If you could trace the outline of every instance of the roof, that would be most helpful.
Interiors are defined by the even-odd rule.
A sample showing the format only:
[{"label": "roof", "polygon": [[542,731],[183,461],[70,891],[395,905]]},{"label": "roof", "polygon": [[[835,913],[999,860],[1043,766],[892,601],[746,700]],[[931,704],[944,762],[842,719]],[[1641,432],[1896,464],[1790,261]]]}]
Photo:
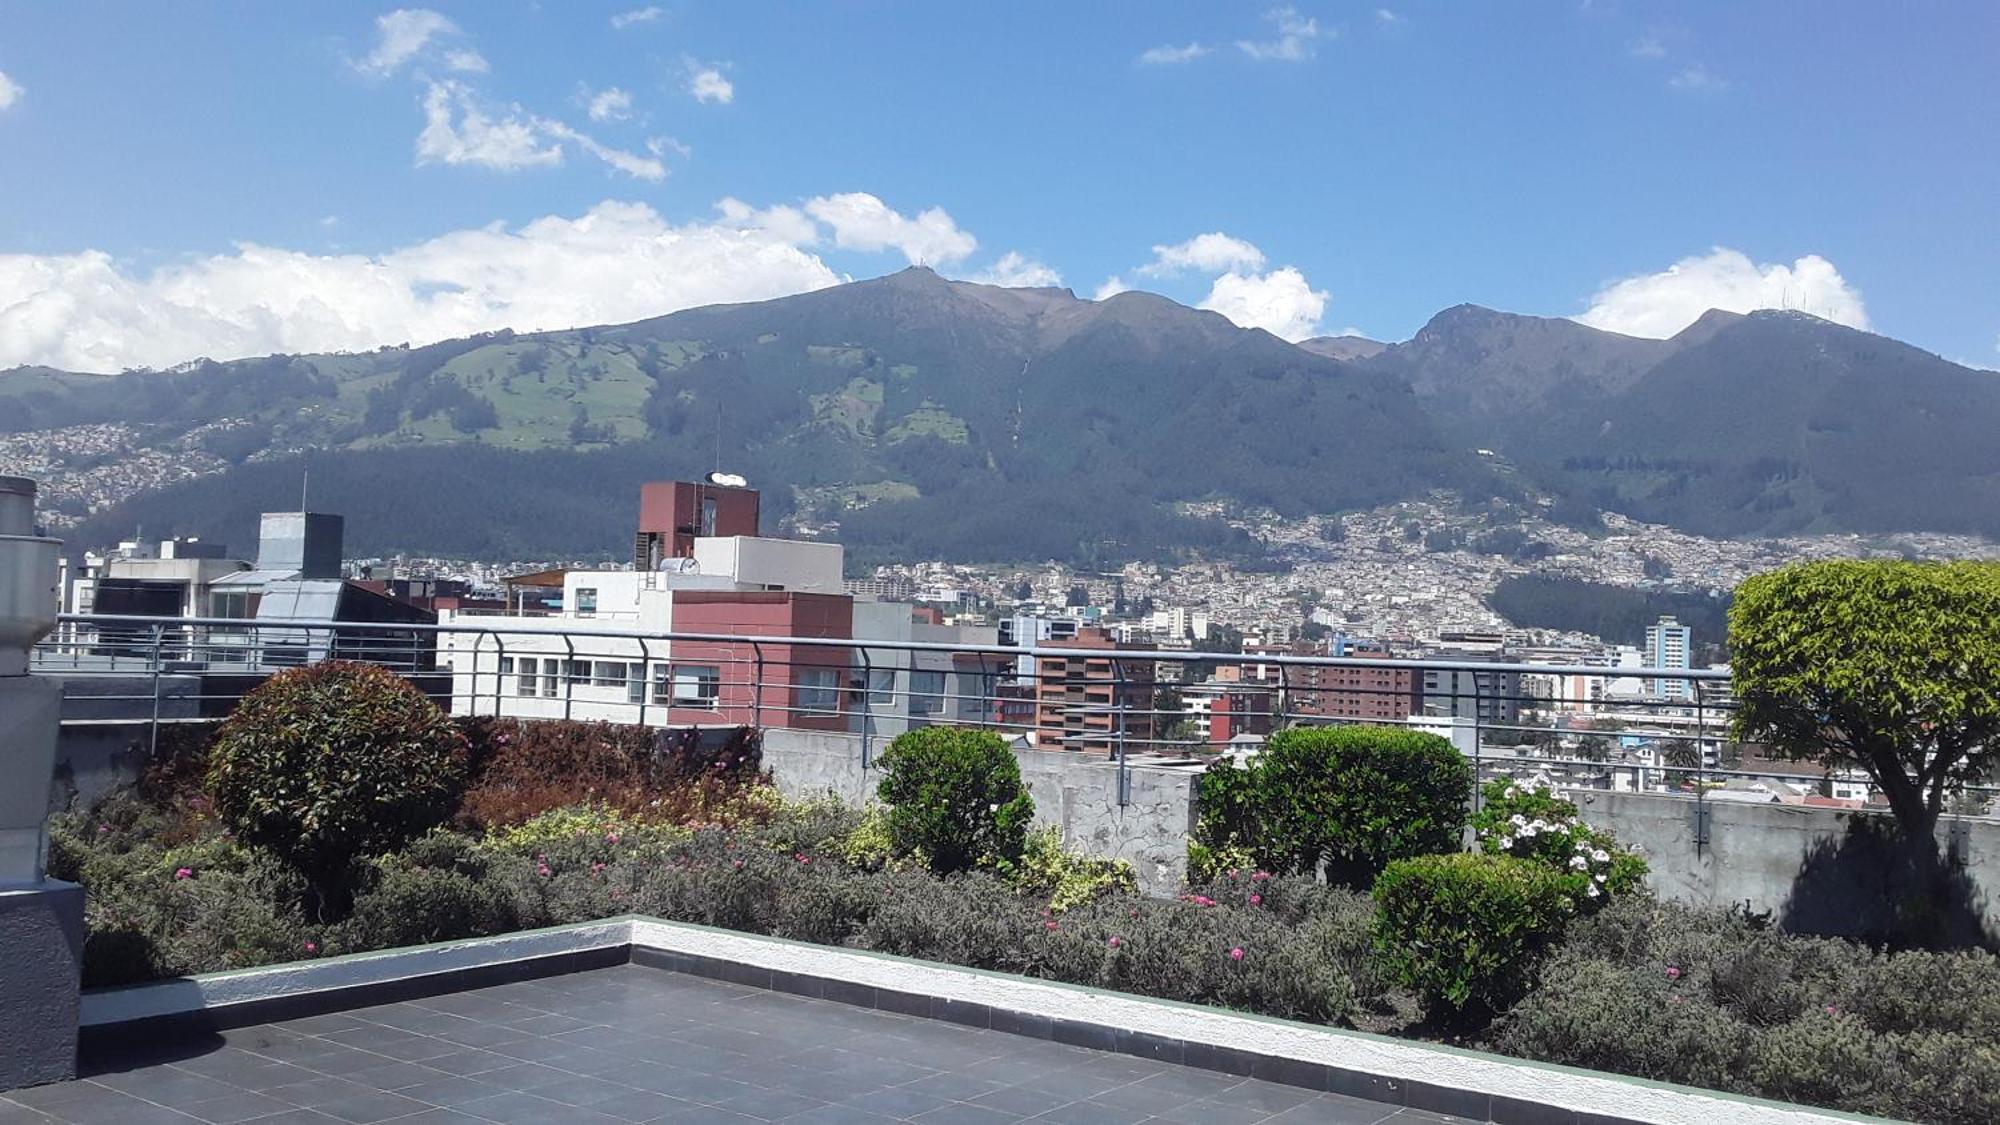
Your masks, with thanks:
[{"label": "roof", "polygon": [[247,570],[227,575],[210,583],[211,588],[220,587],[231,587],[262,588],[273,582],[296,580],[300,575],[299,570],[266,570]]},{"label": "roof", "polygon": [[528,586],[561,588],[564,578],[569,572],[569,567],[552,569],[503,577],[500,581],[507,586]]}]

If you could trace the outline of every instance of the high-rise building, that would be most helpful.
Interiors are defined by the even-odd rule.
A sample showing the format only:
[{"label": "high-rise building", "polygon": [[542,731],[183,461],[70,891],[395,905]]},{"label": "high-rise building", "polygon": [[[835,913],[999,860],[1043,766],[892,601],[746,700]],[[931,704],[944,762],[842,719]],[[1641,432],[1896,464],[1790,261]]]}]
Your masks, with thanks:
[{"label": "high-rise building", "polygon": [[1128,647],[1114,640],[1106,629],[1092,626],[1080,629],[1073,638],[1043,642],[1046,649],[1075,649],[1077,654],[1036,658],[1036,744],[1046,748],[1112,753],[1121,743],[1130,753],[1144,750],[1153,738],[1153,698],[1155,671],[1152,660],[1116,660],[1116,651]]},{"label": "high-rise building", "polygon": [[[1672,616],[1662,616],[1657,623],[1646,628],[1644,662],[1649,666],[1666,669],[1686,670],[1690,668],[1691,630]],[[1651,694],[1661,700],[1684,701],[1692,698],[1691,681],[1684,679],[1655,678],[1650,682]]]}]

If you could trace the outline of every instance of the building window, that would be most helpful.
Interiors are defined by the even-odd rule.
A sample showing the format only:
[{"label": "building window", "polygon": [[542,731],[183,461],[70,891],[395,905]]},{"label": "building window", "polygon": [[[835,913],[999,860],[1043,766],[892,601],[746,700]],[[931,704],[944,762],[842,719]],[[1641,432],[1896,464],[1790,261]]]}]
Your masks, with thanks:
[{"label": "building window", "polygon": [[936,714],[943,710],[946,681],[942,671],[912,671],[910,677],[910,713],[915,714]]},{"label": "building window", "polygon": [[624,685],[626,666],[623,662],[598,661],[592,666],[594,675],[593,686],[603,688],[614,688]]},{"label": "building window", "polygon": [[547,658],[542,661],[543,676],[541,684],[543,698],[553,698],[558,696],[561,681],[562,661],[554,658]]},{"label": "building window", "polygon": [[630,663],[616,666],[623,672],[622,681],[625,685],[627,702],[633,704],[643,704],[645,700],[645,665],[641,663]]},{"label": "building window", "polygon": [[573,686],[589,686],[592,674],[592,662],[572,660],[566,662],[566,672],[568,683]]},{"label": "building window", "polygon": [[896,669],[870,669],[867,674],[868,678],[868,704],[870,708],[892,706],[895,698],[896,676]]},{"label": "building window", "polygon": [[598,593],[597,588],[586,588],[578,587],[576,591],[576,599],[575,612],[578,617],[593,617],[597,609]]},{"label": "building window", "polygon": [[531,697],[538,694],[538,677],[536,673],[538,662],[536,658],[521,658],[518,663],[519,674],[516,683],[516,695],[524,697]]},{"label": "building window", "polygon": [[670,667],[665,664],[653,665],[651,680],[651,699],[654,704],[668,704],[671,700]]},{"label": "building window", "polygon": [[688,665],[675,664],[672,671],[673,706],[714,710],[718,707],[719,696],[719,670],[716,666]]},{"label": "building window", "polygon": [[809,714],[838,713],[839,707],[840,672],[831,668],[802,668],[795,672],[794,678],[796,710]]}]

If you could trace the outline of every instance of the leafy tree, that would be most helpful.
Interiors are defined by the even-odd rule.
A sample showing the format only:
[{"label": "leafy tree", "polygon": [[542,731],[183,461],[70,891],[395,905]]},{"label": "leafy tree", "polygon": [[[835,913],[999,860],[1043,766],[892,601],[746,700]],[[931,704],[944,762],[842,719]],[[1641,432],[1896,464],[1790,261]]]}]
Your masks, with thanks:
[{"label": "leafy tree", "polygon": [[1576,756],[1580,759],[1592,762],[1602,763],[1608,759],[1611,746],[1610,741],[1601,735],[1587,734],[1578,738],[1575,749]]},{"label": "leafy tree", "polygon": [[2000,564],[1981,562],[1822,561],[1803,564],[1751,577],[1740,585],[1729,621],[1739,707],[1734,723],[1739,740],[1762,742],[1776,756],[1864,770],[1882,793],[1917,854],[1936,861],[1935,826],[1947,796],[1988,775],[2000,754]]},{"label": "leafy tree", "polygon": [[1022,579],[1014,585],[1011,591],[1011,597],[1018,602],[1025,602],[1033,599],[1034,593],[1032,583],[1026,579]]},{"label": "leafy tree", "polygon": [[1019,862],[1035,805],[1022,783],[1018,761],[1004,739],[991,732],[932,726],[897,736],[878,761],[883,773],[876,795],[889,807],[886,816],[890,839],[897,854],[919,857],[938,874],[962,872],[977,866]]},{"label": "leafy tree", "polygon": [[1699,769],[1703,763],[1701,751],[1693,741],[1682,738],[1665,739],[1660,748],[1661,762],[1672,768],[1668,774],[1669,786],[1677,787],[1685,782],[1691,772]]},{"label": "leafy tree", "polygon": [[1091,604],[1090,597],[1087,587],[1081,584],[1076,584],[1071,587],[1066,598],[1066,607],[1073,608],[1087,607]]}]

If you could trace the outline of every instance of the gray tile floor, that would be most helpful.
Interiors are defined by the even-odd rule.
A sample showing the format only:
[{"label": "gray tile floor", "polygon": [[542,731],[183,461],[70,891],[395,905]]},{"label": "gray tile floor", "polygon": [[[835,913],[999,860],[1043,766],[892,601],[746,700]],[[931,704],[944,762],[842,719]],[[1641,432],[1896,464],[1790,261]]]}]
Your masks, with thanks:
[{"label": "gray tile floor", "polygon": [[633,1122],[983,1125],[1027,1121],[1073,1125],[1237,1125],[1291,1123],[1438,1125],[1449,1117],[1011,1035],[628,966],[232,1031],[198,1041],[164,1044],[144,1054],[86,1059],[85,1079],[0,1095],[0,1123],[260,1122],[266,1125],[395,1122],[413,1124],[553,1122],[562,1125]]}]

